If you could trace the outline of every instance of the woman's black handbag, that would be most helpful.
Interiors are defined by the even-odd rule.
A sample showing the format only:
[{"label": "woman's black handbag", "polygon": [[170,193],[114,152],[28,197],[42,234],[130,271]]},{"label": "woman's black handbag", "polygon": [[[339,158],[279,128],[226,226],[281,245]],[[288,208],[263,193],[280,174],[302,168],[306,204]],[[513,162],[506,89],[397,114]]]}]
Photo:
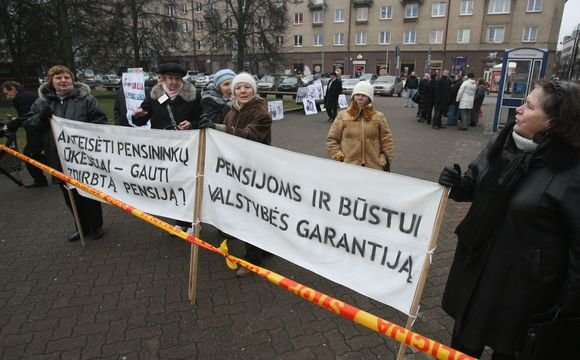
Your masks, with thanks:
[{"label": "woman's black handbag", "polygon": [[412,101],[418,104],[421,102],[421,95],[417,92],[413,95],[412,100]]},{"label": "woman's black handbag", "polygon": [[574,359],[573,352],[578,356],[578,351],[576,344],[580,335],[580,317],[577,316],[571,317],[561,315],[560,306],[551,309],[547,312],[532,317],[530,321],[520,347],[518,359],[525,360],[560,359]]}]

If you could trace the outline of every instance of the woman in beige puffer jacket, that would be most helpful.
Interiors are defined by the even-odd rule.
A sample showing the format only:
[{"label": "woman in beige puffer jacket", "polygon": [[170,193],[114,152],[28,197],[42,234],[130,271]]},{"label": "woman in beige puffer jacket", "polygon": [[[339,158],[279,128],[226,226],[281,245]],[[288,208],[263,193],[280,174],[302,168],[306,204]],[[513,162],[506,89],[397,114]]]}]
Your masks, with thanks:
[{"label": "woman in beige puffer jacket", "polygon": [[375,110],[372,104],[373,96],[373,87],[368,81],[360,81],[353,90],[350,106],[338,114],[329,131],[326,142],[329,157],[334,160],[381,170],[389,170],[393,155],[393,143],[392,134],[386,119],[382,113]]}]

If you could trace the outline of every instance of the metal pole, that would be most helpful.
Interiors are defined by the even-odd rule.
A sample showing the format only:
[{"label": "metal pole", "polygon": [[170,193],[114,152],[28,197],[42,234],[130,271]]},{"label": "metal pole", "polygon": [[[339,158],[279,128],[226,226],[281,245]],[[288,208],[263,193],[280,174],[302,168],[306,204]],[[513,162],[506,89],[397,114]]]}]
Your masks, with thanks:
[{"label": "metal pole", "polygon": [[325,9],[325,1],[323,0],[322,9],[322,25],[321,29],[322,37],[322,46],[321,63],[322,61],[321,68],[321,73],[322,75],[326,72],[324,72],[325,64],[325,56],[324,58],[325,52],[326,40],[324,34],[324,29]]}]

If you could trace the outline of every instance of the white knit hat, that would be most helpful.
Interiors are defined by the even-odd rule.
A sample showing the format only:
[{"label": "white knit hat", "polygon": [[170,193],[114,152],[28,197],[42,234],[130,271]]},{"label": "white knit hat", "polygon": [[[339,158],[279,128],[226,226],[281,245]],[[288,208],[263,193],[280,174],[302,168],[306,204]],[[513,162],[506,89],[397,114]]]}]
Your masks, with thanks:
[{"label": "white knit hat", "polygon": [[367,81],[362,80],[364,81],[360,81],[356,84],[354,88],[351,97],[351,101],[354,97],[354,95],[359,94],[366,95],[369,99],[369,103],[373,102],[374,89],[371,83]]},{"label": "white knit hat", "polygon": [[248,74],[249,73],[242,72],[235,76],[232,81],[231,85],[232,93],[235,93],[235,89],[238,83],[245,83],[249,84],[252,88],[255,96],[256,95],[257,97],[257,85],[252,75]]}]

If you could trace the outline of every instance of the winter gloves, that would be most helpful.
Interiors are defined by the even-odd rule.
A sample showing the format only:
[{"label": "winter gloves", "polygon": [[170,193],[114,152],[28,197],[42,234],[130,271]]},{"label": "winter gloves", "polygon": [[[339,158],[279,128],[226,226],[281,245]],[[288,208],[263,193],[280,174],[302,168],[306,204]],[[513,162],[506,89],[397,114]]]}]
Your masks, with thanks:
[{"label": "winter gloves", "polygon": [[49,126],[50,120],[53,114],[52,110],[49,106],[45,106],[41,111],[39,115],[39,119],[41,124],[45,126]]},{"label": "winter gloves", "polygon": [[216,124],[210,120],[206,114],[202,114],[200,117],[199,124],[199,129],[209,128],[216,129]]},{"label": "winter gloves", "polygon": [[460,188],[462,183],[462,174],[460,166],[458,164],[454,164],[453,167],[447,166],[443,169],[439,177],[438,183],[441,185],[452,188]]}]

